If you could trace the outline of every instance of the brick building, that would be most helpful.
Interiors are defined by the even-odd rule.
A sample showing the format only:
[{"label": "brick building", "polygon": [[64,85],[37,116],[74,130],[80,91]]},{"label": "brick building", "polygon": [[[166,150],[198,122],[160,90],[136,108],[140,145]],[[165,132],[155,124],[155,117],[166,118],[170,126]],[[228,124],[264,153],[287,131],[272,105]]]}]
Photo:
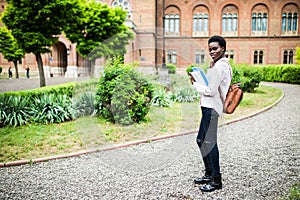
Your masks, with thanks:
[{"label": "brick building", "polygon": [[[125,62],[138,61],[140,66],[150,71],[157,71],[164,63],[172,63],[182,70],[192,63],[202,65],[208,63],[210,59],[207,52],[207,39],[213,35],[223,35],[227,41],[227,55],[237,63],[260,64],[282,64],[295,63],[295,53],[296,45],[300,46],[299,16],[300,12],[300,0],[186,0],[97,0],[110,6],[119,6],[128,11],[126,24],[131,28],[135,36],[134,40],[127,47],[128,51],[125,57]],[[72,44],[62,35],[59,40],[52,48],[52,53],[43,55],[46,76],[67,76],[86,75],[90,70],[84,59],[76,52],[76,44]],[[20,71],[27,66],[36,69],[35,56],[27,55],[19,64]],[[10,65],[0,54],[0,66],[8,67]],[[4,11],[6,3],[0,0],[0,12]],[[95,63],[98,67],[102,65],[101,58]]]}]

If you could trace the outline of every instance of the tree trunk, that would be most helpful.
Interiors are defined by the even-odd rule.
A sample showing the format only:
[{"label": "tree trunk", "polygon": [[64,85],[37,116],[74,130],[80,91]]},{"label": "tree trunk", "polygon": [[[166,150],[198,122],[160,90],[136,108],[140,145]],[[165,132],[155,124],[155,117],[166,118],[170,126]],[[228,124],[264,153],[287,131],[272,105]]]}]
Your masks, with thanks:
[{"label": "tree trunk", "polygon": [[36,59],[38,66],[40,81],[40,87],[42,87],[46,86],[46,84],[44,72],[43,64],[42,60],[41,55],[40,53],[36,53],[36,55],[35,53]]},{"label": "tree trunk", "polygon": [[19,78],[19,74],[18,70],[17,61],[13,61],[15,68],[16,76],[17,80]]}]

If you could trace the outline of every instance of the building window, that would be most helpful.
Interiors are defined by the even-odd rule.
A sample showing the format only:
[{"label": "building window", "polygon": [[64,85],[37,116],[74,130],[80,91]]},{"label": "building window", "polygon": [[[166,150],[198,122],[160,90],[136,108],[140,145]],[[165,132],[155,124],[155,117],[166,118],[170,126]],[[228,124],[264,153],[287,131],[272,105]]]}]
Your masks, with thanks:
[{"label": "building window", "polygon": [[196,50],[195,57],[195,64],[200,65],[200,64],[204,64],[205,62],[205,50]]},{"label": "building window", "polygon": [[193,31],[196,32],[207,32],[208,30],[208,15],[206,14],[194,14],[193,21]]},{"label": "building window", "polygon": [[283,64],[293,64],[294,54],[294,50],[284,50],[283,57]]},{"label": "building window", "polygon": [[227,50],[225,56],[228,58],[233,60],[234,58],[234,50]]},{"label": "building window", "polygon": [[167,59],[167,63],[176,64],[177,62],[177,52],[174,50],[168,50]]},{"label": "building window", "polygon": [[268,19],[267,13],[253,13],[252,16],[252,31],[254,32],[259,31],[266,32],[267,30],[267,17]]},{"label": "building window", "polygon": [[237,30],[237,24],[238,18],[237,14],[233,14],[229,13],[230,14],[223,14],[222,19],[222,31],[225,32],[236,32]]},{"label": "building window", "polygon": [[227,36],[237,36],[238,24],[238,9],[236,6],[232,5],[228,5],[224,7],[222,11],[222,35]]},{"label": "building window", "polygon": [[283,33],[290,32],[296,32],[298,29],[298,14],[296,13],[283,13],[282,16],[282,31]]},{"label": "building window", "polygon": [[180,22],[180,18],[178,14],[174,15],[172,14],[170,15],[166,15],[165,18],[165,31],[168,32],[172,32],[179,33]]},{"label": "building window", "polygon": [[254,6],[251,12],[252,19],[251,26],[251,35],[254,36],[267,36],[268,34],[268,14],[269,10],[267,6],[263,4],[259,4],[255,6]]},{"label": "building window", "polygon": [[198,6],[194,8],[193,13],[193,33],[192,33],[194,37],[204,36],[208,36],[209,24],[209,12],[207,7],[203,6]]},{"label": "building window", "polygon": [[112,7],[120,7],[124,10],[127,11],[127,19],[131,19],[131,15],[130,2],[129,4],[128,0],[114,0],[112,3]]},{"label": "building window", "polygon": [[254,53],[253,63],[256,64],[263,64],[264,54],[263,50],[255,50]]}]

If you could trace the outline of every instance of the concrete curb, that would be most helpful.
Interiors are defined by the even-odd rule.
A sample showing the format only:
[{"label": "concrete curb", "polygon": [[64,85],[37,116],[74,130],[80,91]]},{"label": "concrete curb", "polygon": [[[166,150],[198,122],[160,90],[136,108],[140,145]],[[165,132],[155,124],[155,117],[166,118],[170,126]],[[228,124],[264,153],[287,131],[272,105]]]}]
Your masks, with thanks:
[{"label": "concrete curb", "polygon": [[[123,144],[116,145],[108,147],[85,150],[77,152],[67,154],[63,154],[46,157],[33,159],[25,160],[20,160],[4,163],[0,163],[0,168],[15,166],[23,165],[28,164],[32,164],[42,162],[46,162],[52,160],[67,158],[80,156],[86,154],[112,150],[116,149],[123,148],[135,145],[143,144],[144,143],[148,143],[152,141],[156,141],[166,139],[182,136],[192,134],[197,132],[199,130],[194,130],[196,131],[192,131],[181,133],[175,134],[156,137],[150,139],[140,140],[135,141]],[[256,112],[243,117],[242,117],[228,121],[221,124],[218,126],[222,126],[230,124],[244,120],[250,118],[266,111],[270,109],[276,105],[284,98],[284,94],[282,90],[282,94],[281,96],[277,101],[270,105]]]}]

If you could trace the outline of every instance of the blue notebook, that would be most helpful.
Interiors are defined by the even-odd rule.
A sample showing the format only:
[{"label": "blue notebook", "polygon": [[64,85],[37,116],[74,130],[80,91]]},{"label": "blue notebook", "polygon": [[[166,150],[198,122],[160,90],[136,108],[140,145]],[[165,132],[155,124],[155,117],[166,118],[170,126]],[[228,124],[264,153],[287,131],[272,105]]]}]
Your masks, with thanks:
[{"label": "blue notebook", "polygon": [[203,85],[208,86],[209,82],[204,72],[201,68],[197,67],[193,67],[192,69],[193,71],[189,73],[193,76],[193,77],[195,81]]}]

